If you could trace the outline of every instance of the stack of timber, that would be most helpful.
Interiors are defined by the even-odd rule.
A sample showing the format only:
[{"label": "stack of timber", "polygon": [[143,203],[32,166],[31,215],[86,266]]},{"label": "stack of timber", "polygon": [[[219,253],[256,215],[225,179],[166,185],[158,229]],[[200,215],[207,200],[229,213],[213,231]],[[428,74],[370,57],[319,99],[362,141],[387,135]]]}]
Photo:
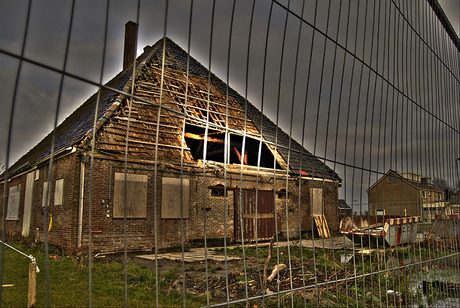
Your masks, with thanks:
[{"label": "stack of timber", "polygon": [[323,215],[315,215],[314,218],[317,228],[318,232],[320,237],[324,238],[328,238],[331,237],[330,233],[325,216]]}]

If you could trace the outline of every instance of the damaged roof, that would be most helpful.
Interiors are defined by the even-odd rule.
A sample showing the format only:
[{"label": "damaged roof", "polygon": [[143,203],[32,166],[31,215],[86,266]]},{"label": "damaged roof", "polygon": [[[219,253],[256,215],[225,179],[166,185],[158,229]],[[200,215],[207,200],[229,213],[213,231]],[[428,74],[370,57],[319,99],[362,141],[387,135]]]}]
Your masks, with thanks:
[{"label": "damaged roof", "polygon": [[[58,153],[74,146],[89,146],[92,138],[96,136],[96,149],[101,152],[124,153],[126,143],[126,130],[129,122],[128,155],[153,160],[156,146],[158,146],[158,157],[183,158],[190,161],[194,160],[194,150],[187,145],[185,138],[196,138],[197,132],[186,132],[187,127],[209,128],[209,138],[222,132],[228,131],[235,136],[248,136],[256,140],[262,140],[283,168],[288,168],[291,173],[319,178],[341,181],[339,175],[299,144],[248,101],[188,54],[169,38],[163,38],[153,45],[145,47],[142,55],[137,58],[134,91],[134,99],[130,109],[128,97],[120,92],[131,93],[132,66],[121,72],[106,84],[101,93],[97,116],[96,135],[93,128],[98,93],[93,95],[56,128],[56,139],[54,152]],[[31,166],[49,158],[52,132],[36,146],[15,163],[10,169],[10,174],[17,172],[25,166]],[[163,72],[163,45],[165,41],[164,66]]]}]

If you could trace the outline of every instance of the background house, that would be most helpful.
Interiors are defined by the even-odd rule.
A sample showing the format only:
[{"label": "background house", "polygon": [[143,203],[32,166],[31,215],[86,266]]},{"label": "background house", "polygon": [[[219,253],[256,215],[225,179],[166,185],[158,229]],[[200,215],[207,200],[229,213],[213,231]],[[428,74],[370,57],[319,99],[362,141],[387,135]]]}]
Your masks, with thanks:
[{"label": "background house", "polygon": [[[116,251],[124,248],[124,217],[127,216],[128,250],[146,250],[179,246],[182,241],[194,245],[206,240],[212,242],[268,239],[276,233],[283,237],[298,237],[301,233],[312,229],[311,215],[324,215],[330,228],[338,228],[338,187],[341,180],[337,174],[291,138],[251,104],[169,39],[165,38],[145,48],[133,67],[132,62],[137,24],[130,22],[126,24],[127,36],[123,71],[106,84],[100,94],[101,99],[97,103],[98,93],[94,94],[57,127],[52,168],[50,173],[51,133],[9,169],[9,180],[1,182],[9,188],[5,228],[8,235],[30,236],[42,240],[46,231],[50,243],[70,249],[86,245],[91,232],[93,251]],[[91,230],[89,230],[89,213],[91,213]],[[96,116],[97,122],[94,130],[93,125]],[[90,150],[94,141],[94,153]]]},{"label": "background house", "polygon": [[348,205],[344,199],[339,199],[338,202],[338,213],[340,217],[351,216],[352,214],[352,210],[350,206]]},{"label": "background house", "polygon": [[409,216],[421,216],[425,222],[430,222],[438,214],[442,212],[446,204],[444,191],[431,183],[431,179],[427,177],[423,177],[418,174],[412,173],[404,173],[390,170],[367,190],[369,203],[369,210],[371,215]]}]

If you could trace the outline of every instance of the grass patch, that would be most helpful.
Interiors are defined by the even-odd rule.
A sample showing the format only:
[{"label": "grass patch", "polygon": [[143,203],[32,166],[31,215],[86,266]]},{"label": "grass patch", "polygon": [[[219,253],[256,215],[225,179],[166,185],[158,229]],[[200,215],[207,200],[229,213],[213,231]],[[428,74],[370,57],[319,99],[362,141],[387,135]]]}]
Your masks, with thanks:
[{"label": "grass patch", "polygon": [[[78,307],[89,306],[89,284],[88,257],[66,256],[60,253],[54,258],[49,258],[49,293],[51,307]],[[125,301],[124,265],[116,262],[104,262],[104,260],[93,260],[92,265],[92,307],[124,307]],[[27,305],[29,259],[6,247],[5,246],[3,284],[11,284],[15,286],[2,288],[2,307],[26,307]],[[133,284],[128,284],[128,305],[135,307],[150,307],[155,306],[156,298],[155,273],[146,268],[128,264],[127,271],[128,280],[144,276],[141,282]],[[33,255],[36,259],[41,272],[37,274],[36,295],[36,307],[46,307],[46,276],[45,259],[42,247],[30,248],[20,242],[8,243],[28,255]],[[164,307],[183,307],[182,293],[169,289],[170,282],[178,278],[178,270],[172,270],[159,276],[159,306]],[[206,298],[187,296],[185,306],[190,307],[198,307],[206,305]],[[49,256],[54,256],[51,252]]]}]

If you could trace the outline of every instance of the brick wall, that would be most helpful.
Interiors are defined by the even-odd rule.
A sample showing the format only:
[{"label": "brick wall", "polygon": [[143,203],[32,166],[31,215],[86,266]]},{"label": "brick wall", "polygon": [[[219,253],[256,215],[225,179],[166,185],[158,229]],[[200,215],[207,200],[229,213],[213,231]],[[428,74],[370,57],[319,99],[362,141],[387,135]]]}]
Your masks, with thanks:
[{"label": "brick wall", "polygon": [[417,188],[402,179],[393,177],[391,182],[387,181],[388,177],[386,176],[368,192],[369,208],[370,215],[376,215],[376,209],[385,209],[385,215],[396,216],[417,216],[421,215],[420,203],[422,200],[420,195],[419,197]]},{"label": "brick wall", "polygon": [[[128,163],[128,173],[147,175],[147,203],[146,218],[126,218],[127,249],[150,251],[156,246],[161,250],[180,246],[182,241],[187,245],[202,245],[205,235],[208,243],[222,244],[225,237],[230,242],[235,240],[235,195],[237,187],[267,191],[279,191],[286,188],[288,199],[280,198],[274,193],[278,231],[284,237],[288,234],[293,238],[299,238],[299,233],[313,229],[310,206],[310,188],[322,188],[323,193],[324,213],[330,229],[338,229],[337,196],[337,187],[333,182],[322,181],[302,180],[301,190],[299,195],[299,180],[287,180],[279,175],[274,180],[273,171],[256,173],[245,170],[245,174],[238,173],[239,168],[228,166],[227,179],[220,173],[207,172],[204,178],[200,164],[185,166],[182,177],[189,180],[189,218],[182,220],[162,217],[162,177],[180,178],[180,166],[169,163],[164,167],[159,167],[155,181],[154,165],[146,163]],[[89,199],[91,191],[91,231],[92,247],[94,252],[122,251],[125,245],[124,232],[124,218],[113,218],[114,203],[115,173],[124,173],[124,162],[98,158],[94,158],[92,183],[90,183],[90,161],[84,164],[84,185],[82,235],[81,245],[83,249],[89,245]],[[49,243],[64,247],[69,250],[77,248],[79,204],[80,169],[82,168],[79,156],[72,154],[55,160],[51,180],[50,204],[48,213],[52,215],[52,225],[48,235]],[[31,221],[31,238],[38,236],[43,241],[44,230],[42,201],[43,195],[43,185],[48,175],[48,167],[44,165],[38,167],[40,174],[38,180],[34,181],[33,206]],[[56,181],[64,178],[63,205],[54,205],[54,195]],[[7,229],[10,234],[20,234],[22,226],[22,217],[17,221],[8,222]],[[224,184],[228,187],[227,196],[212,196],[210,187]],[[22,183],[22,190],[25,190],[25,175],[14,179],[9,185]],[[21,195],[22,207],[24,200],[24,191]],[[155,216],[157,236],[155,240]]]},{"label": "brick wall", "polygon": [[[6,236],[20,235],[22,231],[23,219],[23,212],[21,209],[24,205],[25,194],[26,180],[26,174],[21,176],[17,177],[8,182],[7,187],[7,196],[9,193],[9,188],[17,185],[21,185],[20,198],[19,208],[18,219],[10,220],[7,219],[5,223],[5,232]],[[1,201],[0,199],[0,211],[2,214],[2,218],[3,220],[4,185],[3,183],[0,187],[1,191],[0,192]],[[8,200],[6,200],[6,204],[8,204]]]}]

